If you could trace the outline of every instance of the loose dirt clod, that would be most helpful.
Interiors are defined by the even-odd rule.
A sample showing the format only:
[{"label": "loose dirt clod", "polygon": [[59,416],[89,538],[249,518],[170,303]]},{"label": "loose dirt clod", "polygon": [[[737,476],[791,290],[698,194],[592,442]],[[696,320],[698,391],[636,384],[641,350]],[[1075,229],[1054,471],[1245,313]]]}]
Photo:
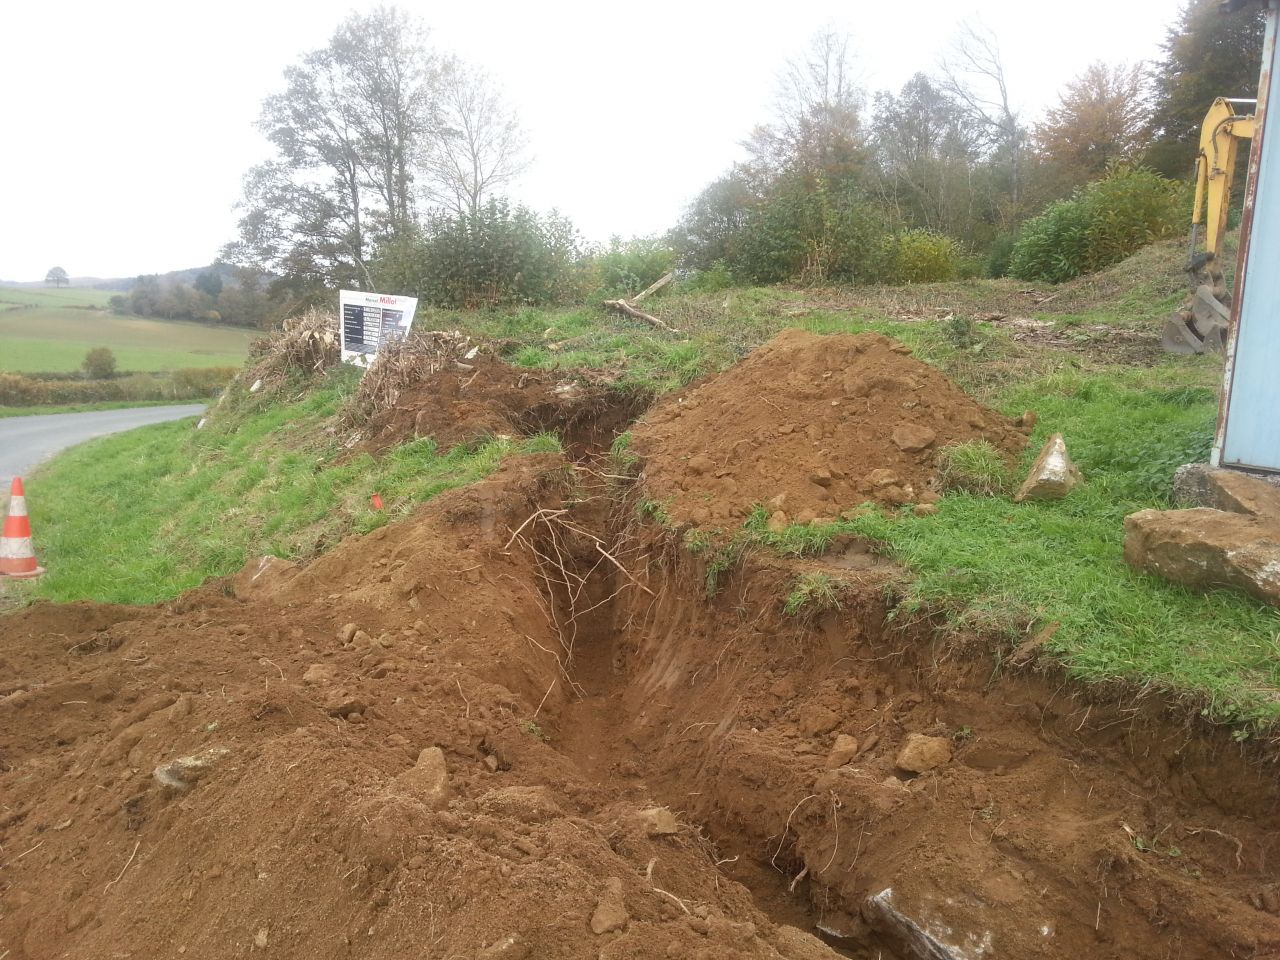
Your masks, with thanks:
[{"label": "loose dirt clod", "polygon": [[923,774],[950,761],[952,756],[951,742],[944,738],[927,736],[913,733],[908,735],[906,742],[900,751],[895,761],[898,768],[914,774]]},{"label": "loose dirt clod", "polygon": [[936,450],[948,444],[984,439],[1010,458],[1026,444],[1026,430],[967,396],[935,368],[911,357],[900,344],[877,334],[821,336],[793,330],[782,333],[734,367],[662,400],[634,431],[630,449],[641,458],[648,497],[662,504],[671,516],[698,524],[743,519],[755,505],[767,505],[775,522],[796,521],[805,515],[832,519],[845,509],[869,501],[892,505],[918,502],[934,483]]}]

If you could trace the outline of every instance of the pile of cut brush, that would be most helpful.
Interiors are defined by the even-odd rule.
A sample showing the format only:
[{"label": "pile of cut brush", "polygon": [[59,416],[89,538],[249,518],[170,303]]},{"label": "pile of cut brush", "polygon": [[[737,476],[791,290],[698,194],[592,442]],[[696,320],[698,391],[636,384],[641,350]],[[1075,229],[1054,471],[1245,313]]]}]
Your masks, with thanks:
[{"label": "pile of cut brush", "polygon": [[260,384],[258,389],[281,382],[292,375],[315,376],[337,363],[340,358],[338,317],[331,312],[313,308],[298,316],[286,319],[279,334],[271,338],[262,338],[254,343],[251,361],[242,375],[242,379],[251,384]]},{"label": "pile of cut brush", "polygon": [[425,331],[411,336],[400,342],[382,346],[370,367],[361,380],[357,392],[345,406],[342,416],[342,427],[357,428],[379,414],[395,407],[405,389],[428,380],[442,371],[472,371],[481,353],[491,353],[490,348],[457,331]]}]

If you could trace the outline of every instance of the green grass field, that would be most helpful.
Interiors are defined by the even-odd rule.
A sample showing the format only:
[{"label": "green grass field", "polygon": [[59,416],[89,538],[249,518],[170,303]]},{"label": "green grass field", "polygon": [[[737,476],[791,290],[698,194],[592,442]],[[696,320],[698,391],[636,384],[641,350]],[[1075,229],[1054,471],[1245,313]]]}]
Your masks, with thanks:
[{"label": "green grass field", "polygon": [[55,308],[66,307],[89,307],[106,309],[113,292],[79,287],[47,288],[0,287],[0,310],[15,306]]},{"label": "green grass field", "polygon": [[115,315],[104,309],[110,292],[77,289],[33,290],[0,287],[0,372],[57,372],[77,370],[88,350],[103,345],[115,352],[119,370],[146,372],[199,367],[237,366],[245,359],[250,341],[261,334],[254,330]]}]

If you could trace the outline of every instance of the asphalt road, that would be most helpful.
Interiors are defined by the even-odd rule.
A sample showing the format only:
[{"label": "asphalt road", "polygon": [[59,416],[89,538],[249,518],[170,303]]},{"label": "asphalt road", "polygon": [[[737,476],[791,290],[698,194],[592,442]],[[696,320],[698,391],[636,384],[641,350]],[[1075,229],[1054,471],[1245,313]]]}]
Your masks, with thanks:
[{"label": "asphalt road", "polygon": [[204,404],[186,404],[59,414],[36,415],[0,418],[0,503],[7,502],[11,480],[16,475],[24,475],[41,462],[59,451],[93,438],[142,426],[200,414],[206,409]]}]

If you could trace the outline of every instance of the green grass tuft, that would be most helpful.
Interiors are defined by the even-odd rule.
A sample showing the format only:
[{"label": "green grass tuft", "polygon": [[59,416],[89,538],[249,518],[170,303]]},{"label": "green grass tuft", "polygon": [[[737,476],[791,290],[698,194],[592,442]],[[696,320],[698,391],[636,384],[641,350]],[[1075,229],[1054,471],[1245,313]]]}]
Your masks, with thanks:
[{"label": "green grass tuft", "polygon": [[967,492],[982,496],[995,496],[1006,492],[1010,485],[1011,475],[1003,454],[985,439],[959,444],[953,444],[943,447],[937,454],[938,478],[942,489],[951,492]]},{"label": "green grass tuft", "polygon": [[784,602],[784,612],[788,615],[807,619],[811,619],[821,613],[841,608],[838,593],[829,575],[819,572],[809,572],[798,578]]}]

